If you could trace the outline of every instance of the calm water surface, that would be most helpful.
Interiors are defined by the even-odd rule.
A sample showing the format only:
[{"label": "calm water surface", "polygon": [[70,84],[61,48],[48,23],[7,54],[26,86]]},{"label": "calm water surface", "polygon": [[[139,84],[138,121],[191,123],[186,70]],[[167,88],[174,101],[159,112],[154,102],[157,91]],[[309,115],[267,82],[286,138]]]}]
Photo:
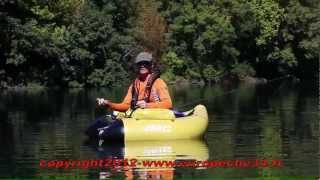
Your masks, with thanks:
[{"label": "calm water surface", "polygon": [[[209,113],[209,127],[204,140],[200,141],[144,142],[129,143],[124,146],[114,144],[98,147],[93,143],[87,143],[83,131],[94,118],[104,113],[102,109],[95,109],[95,97],[106,97],[119,102],[126,92],[125,88],[112,89],[76,90],[50,90],[37,92],[31,91],[1,91],[0,98],[0,178],[17,177],[57,177],[112,178],[164,179],[179,178],[224,178],[263,177],[319,177],[319,139],[318,86],[313,82],[292,83],[289,79],[285,81],[276,81],[266,85],[243,85],[235,87],[225,85],[203,88],[195,86],[171,86],[170,91],[176,107],[182,110],[188,110],[198,103],[206,105]],[[112,157],[125,158],[167,160],[177,161],[196,160],[241,160],[264,159],[270,161],[274,159],[283,161],[281,167],[235,168],[228,167],[224,168],[170,168],[154,169],[142,167],[130,168],[119,167],[113,168],[76,168],[72,169],[54,168],[39,168],[39,160],[72,160],[103,159]]]}]

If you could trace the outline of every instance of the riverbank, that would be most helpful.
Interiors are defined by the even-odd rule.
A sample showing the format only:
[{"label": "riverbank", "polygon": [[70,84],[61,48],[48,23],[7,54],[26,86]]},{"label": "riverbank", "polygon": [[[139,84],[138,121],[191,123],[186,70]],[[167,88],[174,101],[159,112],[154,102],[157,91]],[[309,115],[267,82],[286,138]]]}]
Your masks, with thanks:
[{"label": "riverbank", "polygon": [[[254,85],[259,84],[266,84],[267,82],[290,77],[294,78],[294,82],[307,81],[309,81],[309,79],[300,79],[290,74],[278,77],[271,79],[269,79],[261,77],[245,76],[240,78],[235,76],[229,75],[222,76],[214,79],[214,81],[206,82],[204,80],[194,79],[189,79],[179,76],[177,78],[168,80],[166,77],[161,77],[167,84],[171,86],[173,85],[186,86],[190,85],[203,86],[212,86],[220,84],[234,85],[241,84],[250,84]],[[12,86],[6,85],[8,84],[4,82],[0,83],[0,89],[3,89],[17,91],[25,91],[27,90],[40,91],[48,89],[65,89],[63,88],[71,89],[75,89],[98,88],[112,88],[117,87],[126,86],[129,84],[129,80],[128,83],[123,83],[112,86],[106,87],[86,87],[83,85],[76,86],[74,85],[66,87],[56,86],[50,86],[50,87],[36,83],[29,83],[26,85],[19,84],[19,85]],[[319,82],[319,78],[314,80]]]},{"label": "riverbank", "polygon": [[179,78],[173,81],[165,81],[169,83],[166,84],[175,85],[173,84],[182,85],[192,85],[207,86],[205,85],[211,86],[217,84],[223,83],[224,84],[237,84],[241,83],[250,84],[265,84],[269,81],[265,78],[261,78],[249,76],[246,76],[240,79],[232,76],[227,76],[219,78],[218,78],[214,81],[206,82],[202,80],[190,80],[182,78]]}]

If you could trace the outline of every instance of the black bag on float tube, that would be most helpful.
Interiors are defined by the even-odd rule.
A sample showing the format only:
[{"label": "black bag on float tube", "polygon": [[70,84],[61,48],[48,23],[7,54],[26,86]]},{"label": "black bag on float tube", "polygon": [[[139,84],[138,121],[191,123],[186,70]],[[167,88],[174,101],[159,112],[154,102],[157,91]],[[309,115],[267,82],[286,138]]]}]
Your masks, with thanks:
[{"label": "black bag on float tube", "polygon": [[[85,134],[88,135],[89,138],[96,139],[102,139],[107,140],[111,142],[112,141],[120,142],[124,140],[124,126],[122,121],[118,119],[109,119],[110,117],[103,116],[98,118],[86,129]],[[101,135],[99,130],[103,129],[103,131],[101,131]]]},{"label": "black bag on float tube", "polygon": [[98,138],[98,133],[99,133],[98,129],[104,127],[109,126],[111,124],[112,120],[106,118],[108,117],[105,116],[100,116],[102,117],[98,117],[94,122],[90,124],[88,128],[85,130],[85,134],[90,137],[93,138]]},{"label": "black bag on float tube", "polygon": [[[151,77],[149,78],[145,88],[145,95],[144,99],[146,103],[150,102],[150,96],[152,87],[155,81],[159,78],[160,78],[160,72],[159,70],[155,70],[151,75]],[[132,96],[131,105],[131,109],[134,110],[137,108],[136,105],[136,104],[138,100],[139,93],[137,91],[136,93],[135,80],[132,85],[132,91],[131,89]]]}]

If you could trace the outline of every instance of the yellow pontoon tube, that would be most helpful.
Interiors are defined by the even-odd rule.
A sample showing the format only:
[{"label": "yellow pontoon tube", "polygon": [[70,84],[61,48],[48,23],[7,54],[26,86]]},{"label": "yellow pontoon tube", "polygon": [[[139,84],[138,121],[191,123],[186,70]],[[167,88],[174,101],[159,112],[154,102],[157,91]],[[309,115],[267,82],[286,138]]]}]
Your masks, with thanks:
[{"label": "yellow pontoon tube", "polygon": [[187,112],[188,115],[184,117],[180,117],[176,118],[173,111],[166,109],[138,109],[133,112],[129,119],[120,113],[117,117],[118,120],[110,124],[106,125],[102,123],[97,123],[93,126],[88,128],[87,133],[91,138],[95,136],[101,139],[108,140],[114,140],[116,139],[126,141],[166,140],[189,139],[200,139],[204,134],[207,128],[208,124],[208,116],[207,111],[205,106],[201,105],[197,105],[195,108]]},{"label": "yellow pontoon tube", "polygon": [[142,140],[163,140],[186,139],[198,139],[202,137],[206,130],[208,125],[208,117],[206,108],[202,105],[197,105],[194,109],[192,115],[184,117],[175,118],[174,114],[171,110],[163,109],[139,109],[134,112],[131,118],[123,118],[124,130],[124,137],[125,141]]}]

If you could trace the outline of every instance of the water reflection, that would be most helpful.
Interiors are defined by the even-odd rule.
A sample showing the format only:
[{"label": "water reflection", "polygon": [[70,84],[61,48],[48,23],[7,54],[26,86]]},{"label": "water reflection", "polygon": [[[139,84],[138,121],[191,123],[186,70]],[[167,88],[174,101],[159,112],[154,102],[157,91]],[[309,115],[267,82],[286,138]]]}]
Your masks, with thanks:
[{"label": "water reflection", "polygon": [[[99,159],[116,159],[119,161],[123,160],[128,162],[127,166],[124,164],[110,168],[113,170],[103,171],[99,172],[100,179],[117,177],[117,173],[113,174],[111,173],[119,171],[124,173],[126,179],[132,179],[136,178],[143,179],[174,179],[175,168],[171,163],[177,163],[181,164],[196,161],[204,161],[209,159],[209,153],[208,148],[205,142],[200,140],[176,140],[174,141],[135,141],[125,142],[125,144],[104,144],[103,146],[99,146],[95,143],[91,142],[90,146],[96,153]],[[153,162],[160,162],[162,165],[149,164]],[[196,167],[188,167],[192,169]]]}]

